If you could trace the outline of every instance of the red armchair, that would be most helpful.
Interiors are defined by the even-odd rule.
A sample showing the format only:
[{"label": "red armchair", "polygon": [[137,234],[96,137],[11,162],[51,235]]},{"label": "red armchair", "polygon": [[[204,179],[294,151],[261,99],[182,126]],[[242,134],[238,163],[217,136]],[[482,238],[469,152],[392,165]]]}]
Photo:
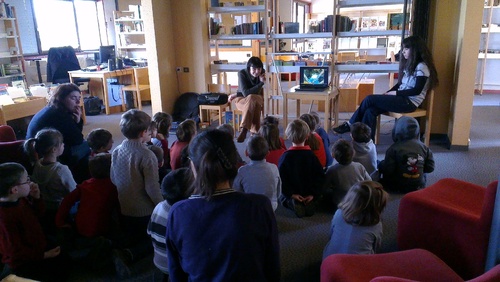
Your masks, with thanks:
[{"label": "red armchair", "polygon": [[21,164],[25,167],[30,175],[32,171],[32,165],[30,161],[29,156],[25,154],[23,148],[24,140],[17,140],[13,128],[7,125],[0,125],[0,163],[11,162],[16,162]]},{"label": "red armchair", "polygon": [[401,200],[399,208],[398,225],[398,232],[397,237],[399,249],[404,250],[416,248],[420,248],[430,251],[441,259],[465,280],[484,274],[490,233],[498,181],[492,182],[487,188],[460,180],[448,178],[443,179],[424,189],[406,194]]},{"label": "red armchair", "polygon": [[[421,249],[413,249],[409,250],[390,253],[367,255],[339,254],[329,256],[322,262],[321,269],[321,282],[331,282],[335,281],[350,282],[385,281],[403,282],[404,281],[444,281],[451,282],[458,281],[463,282],[462,278],[457,274],[439,258],[428,251]],[[500,281],[500,265],[498,265],[486,273],[468,282],[487,282]]]}]

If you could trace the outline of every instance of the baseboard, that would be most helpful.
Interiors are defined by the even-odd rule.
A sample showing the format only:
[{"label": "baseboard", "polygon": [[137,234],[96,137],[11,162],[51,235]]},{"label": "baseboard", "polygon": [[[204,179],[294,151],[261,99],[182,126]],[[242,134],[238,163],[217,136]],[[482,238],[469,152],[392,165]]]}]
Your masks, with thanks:
[{"label": "baseboard", "polygon": [[450,140],[447,134],[439,134],[431,133],[431,135],[430,140],[432,145],[444,145],[447,149],[455,151],[468,151],[470,146],[466,145],[452,145]]}]

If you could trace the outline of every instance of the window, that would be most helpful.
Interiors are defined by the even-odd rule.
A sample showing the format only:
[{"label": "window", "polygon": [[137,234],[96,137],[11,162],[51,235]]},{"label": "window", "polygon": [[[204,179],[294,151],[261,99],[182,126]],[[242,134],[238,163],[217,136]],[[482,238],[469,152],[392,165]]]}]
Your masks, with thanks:
[{"label": "window", "polygon": [[299,33],[303,33],[305,32],[306,18],[306,13],[310,12],[309,11],[309,5],[302,2],[296,1],[293,4],[293,21],[299,23]]},{"label": "window", "polygon": [[51,47],[70,46],[78,50],[97,50],[101,44],[100,30],[99,23],[100,21],[98,15],[102,15],[102,12],[98,12],[98,1],[82,0],[33,0],[33,6],[36,23],[40,52],[47,52]]}]

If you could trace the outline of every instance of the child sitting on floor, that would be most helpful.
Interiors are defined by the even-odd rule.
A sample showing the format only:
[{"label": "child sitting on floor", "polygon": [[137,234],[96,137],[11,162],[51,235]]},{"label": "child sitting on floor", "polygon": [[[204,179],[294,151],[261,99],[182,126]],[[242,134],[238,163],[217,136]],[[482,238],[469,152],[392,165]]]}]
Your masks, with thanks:
[{"label": "child sitting on floor", "polygon": [[333,200],[334,206],[337,206],[344,197],[349,189],[355,184],[361,181],[372,180],[371,178],[362,164],[352,161],[354,152],[351,142],[343,139],[340,139],[334,143],[331,150],[331,154],[338,163],[333,165],[328,168],[325,174],[325,187],[333,192]]},{"label": "child sitting on floor", "polygon": [[371,131],[370,127],[365,124],[361,122],[357,122],[352,124],[351,128],[352,146],[353,144],[354,154],[353,161],[361,163],[365,168],[370,175],[377,170],[377,154],[376,147],[371,137]]},{"label": "child sitting on floor", "polygon": [[11,273],[26,278],[47,281],[56,278],[64,282],[66,274],[65,260],[60,257],[61,247],[49,248],[46,238],[38,219],[44,210],[44,204],[40,197],[40,191],[37,184],[32,182],[23,166],[17,163],[5,163],[0,165],[0,251],[2,262],[5,266],[3,273]]},{"label": "child sitting on floor", "polygon": [[188,119],[180,123],[176,131],[177,140],[173,142],[172,146],[170,149],[170,165],[172,170],[182,167],[188,164],[183,164],[182,157],[181,158],[183,149],[187,147],[196,134],[196,123],[192,120]]},{"label": "child sitting on floor", "polygon": [[277,167],[280,158],[286,150],[286,148],[284,145],[284,140],[282,143],[282,139],[279,135],[279,130],[277,125],[272,123],[268,124],[263,124],[259,130],[259,134],[267,141],[269,149],[269,153],[268,153],[265,158],[268,163],[275,164]]},{"label": "child sitting on floor", "polygon": [[323,186],[324,177],[323,168],[318,159],[314,154],[309,146],[303,145],[310,134],[309,126],[303,120],[293,120],[286,128],[285,133],[292,142],[292,146],[281,157],[278,166],[282,183],[282,194],[279,200],[284,207],[294,211],[298,217],[311,216],[315,214],[315,207],[321,195],[321,190]]},{"label": "child sitting on floor", "polygon": [[[64,231],[70,231],[64,228],[71,228],[73,224],[78,236],[71,236],[72,232],[64,232],[66,235],[66,242],[76,242],[69,247],[75,250],[89,248],[92,250],[86,258],[90,266],[95,269],[104,266],[106,261],[110,262],[111,248],[111,240],[115,239],[118,231],[118,219],[120,211],[116,186],[110,180],[111,156],[109,153],[101,153],[94,156],[89,159],[89,169],[92,177],[77,186],[77,188],[67,195],[63,200],[56,215],[56,226]],[[74,222],[69,221],[71,208],[79,202]]]},{"label": "child sitting on floor", "polygon": [[147,232],[151,238],[154,249],[154,255],[153,262],[158,269],[164,273],[164,281],[168,281],[168,265],[165,234],[166,234],[166,227],[169,210],[176,202],[189,198],[193,192],[193,188],[192,184],[194,180],[191,170],[188,168],[180,168],[169,173],[163,180],[161,184],[162,195],[165,200],[159,203],[155,208],[151,216],[151,219],[148,225]]},{"label": "child sitting on floor", "polygon": [[383,231],[382,229],[381,214],[387,203],[388,195],[384,190],[380,183],[373,181],[364,181],[358,183],[351,187],[345,197],[339,205],[333,217],[330,232],[330,239],[325,248],[323,254],[323,259],[332,254],[374,254],[381,245],[382,235]]},{"label": "child sitting on floor", "polygon": [[158,112],[153,116],[153,120],[157,126],[157,131],[156,136],[152,136],[151,142],[158,147],[162,148],[164,157],[163,156],[164,164],[162,169],[167,172],[171,170],[170,163],[170,152],[168,139],[170,130],[172,125],[172,117],[167,113],[162,112]]},{"label": "child sitting on floor", "polygon": [[91,155],[89,156],[93,156],[100,153],[110,153],[110,151],[112,147],[114,142],[112,138],[112,134],[108,130],[101,128],[96,128],[98,129],[94,129],[88,134],[87,139],[87,144],[88,142],[90,149],[91,147]]},{"label": "child sitting on floor", "polygon": [[278,205],[277,199],[281,193],[281,181],[278,169],[275,165],[266,162],[265,157],[269,153],[269,148],[266,141],[262,136],[257,135],[250,138],[247,144],[247,151],[250,159],[251,159],[250,163],[239,168],[238,173],[233,183],[233,189],[239,191],[247,193],[262,194],[270,199],[273,210],[275,211]]},{"label": "child sitting on floor", "polygon": [[380,181],[388,192],[405,193],[417,190],[425,187],[426,181],[425,173],[433,172],[435,163],[433,157],[432,151],[423,143],[419,139],[420,134],[418,121],[415,118],[403,116],[396,121],[393,131],[393,137],[394,143],[387,149],[384,160],[380,163],[378,167],[381,177]]}]

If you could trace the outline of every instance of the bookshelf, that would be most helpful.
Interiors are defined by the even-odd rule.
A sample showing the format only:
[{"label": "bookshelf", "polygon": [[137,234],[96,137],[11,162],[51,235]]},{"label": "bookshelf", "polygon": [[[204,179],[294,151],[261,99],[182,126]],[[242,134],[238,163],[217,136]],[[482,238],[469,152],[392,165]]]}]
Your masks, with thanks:
[{"label": "bookshelf", "polygon": [[129,5],[129,11],[114,11],[113,14],[115,26],[117,56],[121,57],[132,58],[144,58],[146,50],[145,40],[144,23],[141,14],[141,9],[140,5]]},{"label": "bookshelf", "polygon": [[496,93],[500,92],[500,81],[496,73],[500,66],[500,6],[497,1],[491,0],[486,0],[484,8],[481,32],[480,47],[478,57],[478,64],[476,74],[476,93],[483,94],[484,91],[488,91]]},{"label": "bookshelf", "polygon": [[[270,12],[269,1],[260,1],[260,5],[249,5],[249,2],[242,6],[228,6],[229,2],[222,7],[208,7],[207,13],[209,21],[210,63],[210,70],[212,75],[217,75],[217,83],[222,84],[227,84],[227,72],[236,72],[246,67],[247,56],[237,56],[244,53],[248,55],[260,57],[265,64],[265,56],[269,47],[269,16]],[[221,49],[228,50],[221,53]]]},{"label": "bookshelf", "polygon": [[21,86],[19,82],[22,81],[23,87],[24,89],[26,87],[25,70],[24,60],[19,31],[15,8],[9,6],[5,3],[0,3],[0,84],[9,84],[9,86]]}]

